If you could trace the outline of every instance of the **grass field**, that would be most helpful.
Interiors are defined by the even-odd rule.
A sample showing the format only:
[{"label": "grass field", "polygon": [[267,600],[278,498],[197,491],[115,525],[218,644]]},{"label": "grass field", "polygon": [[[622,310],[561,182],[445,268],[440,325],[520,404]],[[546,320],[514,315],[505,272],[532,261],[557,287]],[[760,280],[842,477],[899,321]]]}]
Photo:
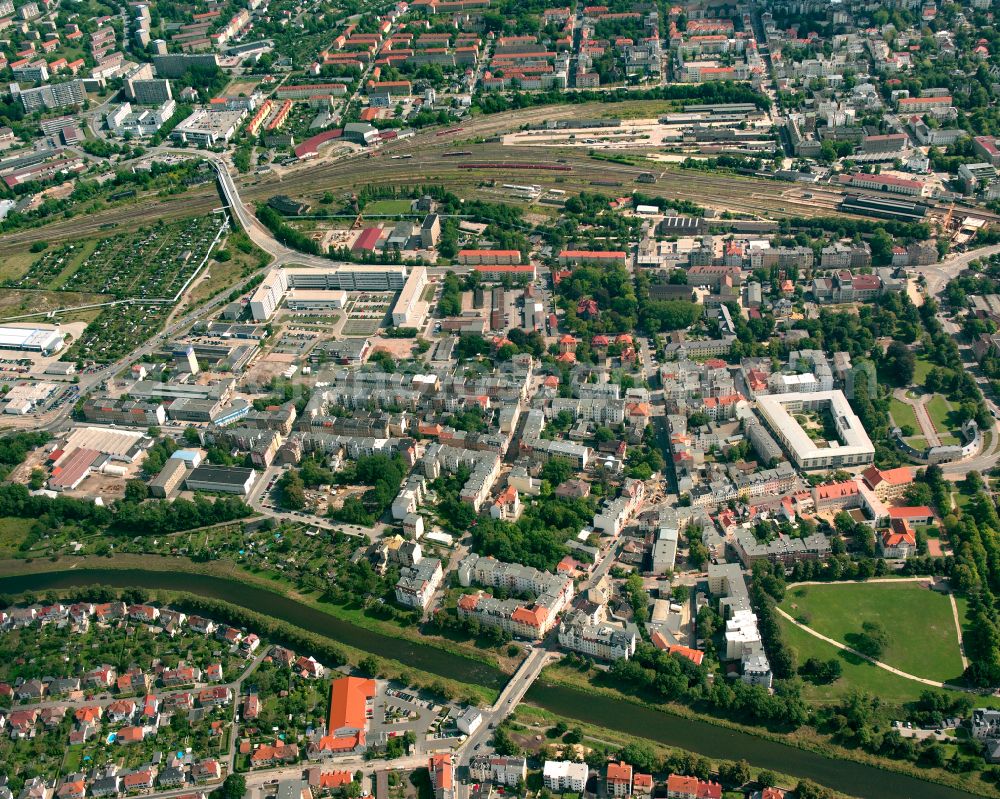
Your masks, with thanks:
[{"label": "grass field", "polygon": [[906,439],[906,442],[911,446],[919,450],[925,449],[928,445],[927,439],[920,436],[914,436]]},{"label": "grass field", "polygon": [[385,199],[371,202],[366,204],[364,211],[366,215],[395,214],[407,214],[411,213],[411,200],[406,199],[394,200]]},{"label": "grass field", "polygon": [[31,253],[26,247],[22,252],[18,252],[7,256],[0,259],[0,281],[12,280],[16,280],[26,273],[35,260],[39,259],[39,254]]},{"label": "grass field", "polygon": [[260,249],[254,246],[251,253],[244,252],[236,246],[232,236],[223,245],[232,255],[232,259],[226,262],[211,261],[208,270],[209,276],[199,281],[190,292],[191,302],[197,304],[211,297],[236,283],[267,262],[268,258]]},{"label": "grass field", "polygon": [[939,434],[943,436],[948,434],[953,428],[950,420],[951,406],[945,397],[939,394],[935,394],[926,404],[927,412]]},{"label": "grass field", "polygon": [[808,613],[810,628],[850,647],[866,621],[878,622],[886,629],[889,641],[881,660],[886,663],[916,676],[944,681],[956,679],[963,673],[956,631],[949,601],[945,596],[909,581],[898,583],[838,584],[790,587],[781,608],[794,617]]},{"label": "grass field", "polygon": [[673,112],[680,110],[680,104],[672,101],[656,100],[630,100],[606,106],[607,110],[602,113],[602,118],[635,119],[653,119],[662,114]]},{"label": "grass field", "polygon": [[0,557],[11,557],[18,549],[30,530],[32,520],[12,517],[0,517]]},{"label": "grass field", "polygon": [[901,427],[908,426],[915,432],[920,432],[920,427],[915,412],[911,406],[893,397],[890,400],[890,412],[893,420],[897,426]]},{"label": "grass field", "polygon": [[[17,316],[42,312],[67,307],[73,307],[91,303],[107,301],[107,297],[92,293],[74,292],[30,291],[14,289],[2,289],[0,293],[0,320],[10,319]],[[85,311],[61,314],[59,320],[63,322],[76,321],[92,321],[99,313],[101,309],[92,309]]]},{"label": "grass field", "polygon": [[923,386],[926,380],[927,375],[935,365],[925,357],[918,355],[916,359],[913,381],[915,385]]},{"label": "grass field", "polygon": [[861,689],[878,696],[885,702],[898,705],[917,699],[926,686],[918,682],[902,678],[852,655],[842,651],[800,629],[787,620],[779,617],[783,639],[788,647],[795,652],[796,661],[799,665],[812,656],[824,661],[837,658],[842,667],[842,677],[830,685],[818,685],[808,682],[804,682],[803,697],[811,703],[826,704],[836,702],[849,694],[852,690]]}]

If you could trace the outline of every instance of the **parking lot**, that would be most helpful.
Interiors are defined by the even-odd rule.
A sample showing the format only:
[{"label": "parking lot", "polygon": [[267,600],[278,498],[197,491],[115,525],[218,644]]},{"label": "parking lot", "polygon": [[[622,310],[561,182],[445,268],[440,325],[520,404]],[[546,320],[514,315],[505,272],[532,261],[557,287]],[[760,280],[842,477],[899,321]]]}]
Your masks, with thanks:
[{"label": "parking lot", "polygon": [[435,742],[430,748],[439,748],[442,741],[453,741],[456,746],[464,736],[453,723],[458,710],[450,705],[443,705],[420,693],[407,689],[401,689],[380,680],[375,698],[373,717],[371,721],[371,736],[374,741],[402,735],[409,731],[413,733],[419,747],[422,742]]},{"label": "parking lot", "polygon": [[351,320],[383,320],[390,309],[395,295],[393,292],[364,292],[355,296],[351,296],[346,305],[346,311]]}]

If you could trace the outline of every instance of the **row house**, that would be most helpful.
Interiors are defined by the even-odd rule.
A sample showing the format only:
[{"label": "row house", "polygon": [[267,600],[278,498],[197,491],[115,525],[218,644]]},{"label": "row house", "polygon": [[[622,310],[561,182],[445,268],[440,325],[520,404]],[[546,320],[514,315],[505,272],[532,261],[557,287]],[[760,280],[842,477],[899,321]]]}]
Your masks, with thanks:
[{"label": "row house", "polygon": [[556,613],[538,603],[526,604],[517,600],[499,600],[483,592],[465,595],[458,601],[457,612],[461,619],[474,619],[482,625],[497,627],[516,637],[528,640],[540,640],[553,628],[556,618]]}]

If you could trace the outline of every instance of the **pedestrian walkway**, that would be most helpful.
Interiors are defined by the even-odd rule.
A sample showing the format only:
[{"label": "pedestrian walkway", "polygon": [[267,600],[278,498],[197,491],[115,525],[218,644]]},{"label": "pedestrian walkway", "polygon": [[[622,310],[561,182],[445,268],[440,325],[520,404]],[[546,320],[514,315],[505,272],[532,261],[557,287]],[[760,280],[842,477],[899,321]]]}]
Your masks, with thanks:
[{"label": "pedestrian walkway", "polygon": [[911,407],[914,412],[917,422],[920,427],[922,436],[927,440],[929,447],[940,446],[941,442],[939,434],[926,410],[925,403],[934,395],[923,395],[917,399],[911,398],[903,388],[896,388],[892,394],[895,399]]},{"label": "pedestrian walkway", "polygon": [[963,671],[968,668],[969,662],[966,656],[963,639],[961,622],[956,602],[953,594],[949,592],[948,596],[952,610],[959,645]]},{"label": "pedestrian walkway", "polygon": [[783,617],[800,629],[840,650],[848,652],[876,666],[896,675],[928,686],[945,689],[972,692],[964,688],[951,684],[919,677],[903,671],[868,656],[855,649],[822,634],[799,622],[781,608],[776,606],[775,610]]}]

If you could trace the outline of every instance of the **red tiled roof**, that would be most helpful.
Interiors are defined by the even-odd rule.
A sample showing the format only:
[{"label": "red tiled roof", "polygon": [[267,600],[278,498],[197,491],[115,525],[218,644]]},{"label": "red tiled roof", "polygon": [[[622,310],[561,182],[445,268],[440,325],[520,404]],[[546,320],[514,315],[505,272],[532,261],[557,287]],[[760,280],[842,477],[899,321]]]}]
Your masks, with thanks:
[{"label": "red tiled roof", "polygon": [[530,626],[540,628],[544,622],[547,615],[546,609],[539,606],[535,606],[531,608],[521,607],[516,609],[513,613],[511,617],[513,621]]},{"label": "red tiled roof", "polygon": [[722,799],[722,789],[720,784],[712,782],[702,782],[698,778],[673,774],[668,777],[667,784],[668,794],[673,793],[695,797],[699,799]]},{"label": "red tiled roof", "polygon": [[430,759],[429,766],[429,770],[431,774],[432,783],[437,790],[442,791],[451,791],[453,787],[453,778],[454,774],[453,769],[452,758],[450,753],[432,755]]},{"label": "red tiled roof", "polygon": [[559,257],[572,258],[588,257],[593,258],[619,258],[624,259],[627,254],[623,251],[606,251],[574,250],[564,250],[559,253]]},{"label": "red tiled roof", "polygon": [[933,516],[933,512],[931,508],[926,506],[905,506],[890,508],[889,512],[890,520],[895,519],[902,519],[906,520],[916,518],[924,518]]}]

